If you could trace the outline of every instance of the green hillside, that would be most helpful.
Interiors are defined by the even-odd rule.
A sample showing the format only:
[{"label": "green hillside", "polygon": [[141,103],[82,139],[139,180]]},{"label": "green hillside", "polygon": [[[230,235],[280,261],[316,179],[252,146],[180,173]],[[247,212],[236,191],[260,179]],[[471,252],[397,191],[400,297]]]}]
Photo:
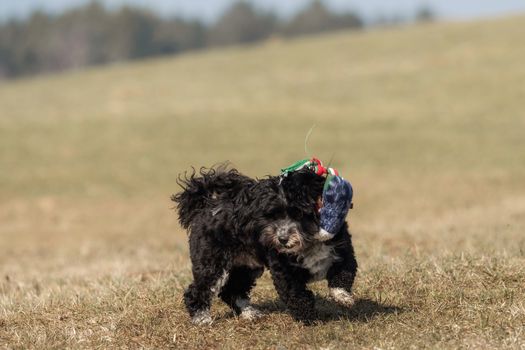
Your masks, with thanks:
[{"label": "green hillside", "polygon": [[[226,348],[269,347],[338,349],[347,347],[416,348],[517,348],[525,346],[522,326],[525,322],[525,215],[525,54],[523,17],[466,23],[443,23],[358,32],[343,32],[290,41],[276,39],[260,45],[194,53],[171,58],[0,83],[0,278],[0,343],[22,347],[135,347]],[[275,303],[276,295],[266,274],[254,293],[254,302],[268,306],[272,313],[259,323],[251,324],[229,317],[221,304],[213,313],[221,316],[205,335],[189,324],[181,303],[182,289],[190,280],[185,234],[177,224],[168,196],[178,189],[174,181],[181,171],[228,160],[249,176],[276,174],[280,168],[305,156],[304,138],[311,127],[316,126],[307,144],[310,154],[331,162],[356,187],[355,208],[350,217],[361,271],[356,282],[357,309],[338,314],[333,305],[320,302],[326,321],[307,329],[294,323]],[[313,286],[320,296],[327,294],[324,284]],[[239,339],[225,335],[240,332]]]}]

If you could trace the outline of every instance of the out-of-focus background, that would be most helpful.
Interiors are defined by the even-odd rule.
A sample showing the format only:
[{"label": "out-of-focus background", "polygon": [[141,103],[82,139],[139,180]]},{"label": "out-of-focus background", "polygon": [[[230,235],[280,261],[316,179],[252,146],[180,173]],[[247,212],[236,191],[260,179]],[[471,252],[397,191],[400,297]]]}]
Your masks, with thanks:
[{"label": "out-of-focus background", "polygon": [[395,1],[375,0],[371,1],[359,0],[350,1],[332,0],[321,1],[301,0],[288,1],[264,0],[241,1],[225,0],[191,1],[147,0],[20,0],[16,1],[4,1],[0,10],[0,76],[9,78],[74,69],[94,65],[98,65],[219,47],[290,38],[337,30],[367,29],[380,26],[398,26],[419,22],[432,21],[436,19],[457,21],[506,15],[525,10],[525,2],[509,0],[495,2],[463,1],[411,0]]},{"label": "out-of-focus background", "polygon": [[[298,1],[136,1],[8,0],[0,4],[0,347],[11,348],[296,348],[523,348],[525,344],[525,109],[525,4],[521,1]],[[346,311],[328,300],[323,282],[311,286],[319,296],[320,323],[308,328],[293,322],[277,299],[269,277],[265,274],[253,292],[254,303],[270,314],[255,324],[237,319],[218,301],[212,308],[216,323],[205,331],[190,324],[182,303],[182,290],[191,280],[185,232],[180,228],[168,197],[177,190],[176,176],[185,170],[229,160],[242,172],[257,177],[278,173],[280,168],[312,154],[334,165],[355,187],[355,207],[349,218],[360,268],[355,287],[357,305]],[[305,155],[305,136],[315,124],[307,149]]]}]

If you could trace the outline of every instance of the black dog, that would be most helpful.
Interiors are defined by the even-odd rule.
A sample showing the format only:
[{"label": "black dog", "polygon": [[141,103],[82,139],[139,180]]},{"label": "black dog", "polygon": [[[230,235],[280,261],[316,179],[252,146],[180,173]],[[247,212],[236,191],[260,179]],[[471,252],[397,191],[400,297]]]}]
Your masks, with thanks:
[{"label": "black dog", "polygon": [[350,236],[346,223],[334,238],[327,242],[319,242],[314,237],[319,231],[319,218],[317,203],[322,194],[324,178],[307,169],[290,173],[286,176],[272,177],[255,180],[240,174],[237,170],[221,167],[216,169],[201,169],[199,175],[194,173],[179,180],[183,191],[171,197],[176,202],[181,225],[189,231],[189,246],[194,280],[184,293],[185,304],[193,322],[197,324],[212,323],[209,311],[212,298],[217,294],[237,314],[245,318],[256,318],[261,313],[249,304],[249,294],[257,279],[262,275],[264,266],[269,268],[278,294],[295,319],[309,321],[315,318],[314,294],[305,287],[308,282],[326,278],[332,295],[335,300],[348,306],[353,303],[351,289],[357,268]]}]

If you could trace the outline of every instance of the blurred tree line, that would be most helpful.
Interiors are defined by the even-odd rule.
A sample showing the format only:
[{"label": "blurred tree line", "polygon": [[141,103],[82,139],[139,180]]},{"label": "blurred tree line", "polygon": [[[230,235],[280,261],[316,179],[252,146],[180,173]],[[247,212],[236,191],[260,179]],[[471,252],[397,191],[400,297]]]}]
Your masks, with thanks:
[{"label": "blurred tree line", "polygon": [[189,50],[217,46],[256,42],[274,36],[291,37],[346,28],[362,28],[363,22],[356,13],[337,14],[331,11],[319,0],[315,0],[289,20],[281,20],[273,13],[260,10],[245,1],[235,2],[215,23],[207,24],[200,21],[181,18],[163,18],[147,10],[134,7],[123,7],[116,11],[110,11],[96,1],[56,16],[51,16],[41,12],[36,12],[25,21],[10,21],[0,25],[0,77],[14,77],[45,72],[50,72],[92,65],[160,55],[175,54]]}]

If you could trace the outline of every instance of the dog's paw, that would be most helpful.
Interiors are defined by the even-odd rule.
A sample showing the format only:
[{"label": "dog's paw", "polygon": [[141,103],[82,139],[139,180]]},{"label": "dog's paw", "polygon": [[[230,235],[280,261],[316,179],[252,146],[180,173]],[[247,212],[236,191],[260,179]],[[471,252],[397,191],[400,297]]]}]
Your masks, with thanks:
[{"label": "dog's paw", "polygon": [[264,316],[264,313],[254,307],[250,305],[249,305],[243,309],[242,310],[239,316],[243,319],[248,320],[255,320]]},{"label": "dog's paw", "polygon": [[342,288],[330,288],[330,295],[334,301],[335,300],[338,303],[343,305],[347,307],[352,307],[355,303],[355,301],[351,293]]},{"label": "dog's paw", "polygon": [[264,315],[262,312],[251,305],[250,304],[248,299],[237,299],[235,303],[236,305],[240,310],[239,315],[242,319],[249,320],[254,320],[263,316]]},{"label": "dog's paw", "polygon": [[208,310],[200,310],[202,311],[197,311],[192,318],[192,323],[196,325],[208,325],[212,323],[213,321],[210,314]]}]

